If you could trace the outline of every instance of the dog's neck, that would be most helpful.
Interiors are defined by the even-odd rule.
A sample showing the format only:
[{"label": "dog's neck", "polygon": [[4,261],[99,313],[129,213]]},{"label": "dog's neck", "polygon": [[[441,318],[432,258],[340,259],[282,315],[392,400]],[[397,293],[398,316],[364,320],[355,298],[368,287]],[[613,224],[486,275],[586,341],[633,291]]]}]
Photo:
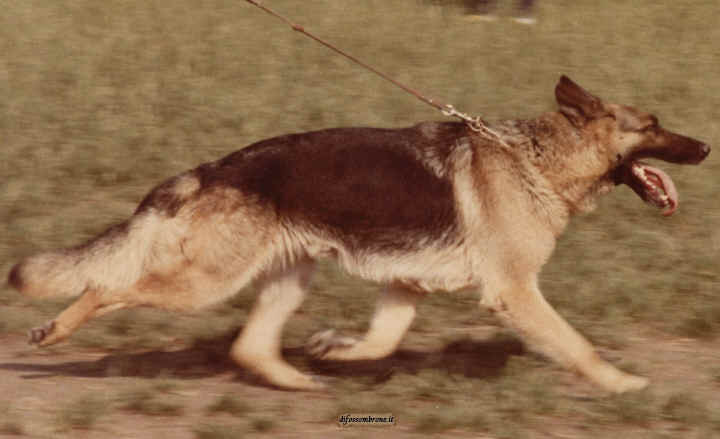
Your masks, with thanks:
[{"label": "dog's neck", "polygon": [[604,145],[597,145],[601,140],[596,137],[588,138],[588,134],[577,128],[560,112],[546,113],[535,119],[519,120],[505,120],[492,124],[492,128],[516,154],[518,160],[525,161],[542,175],[562,198],[571,214],[591,211],[595,206],[594,198],[598,195],[609,192],[614,186],[610,178],[603,178],[609,171],[607,162],[604,158]]}]

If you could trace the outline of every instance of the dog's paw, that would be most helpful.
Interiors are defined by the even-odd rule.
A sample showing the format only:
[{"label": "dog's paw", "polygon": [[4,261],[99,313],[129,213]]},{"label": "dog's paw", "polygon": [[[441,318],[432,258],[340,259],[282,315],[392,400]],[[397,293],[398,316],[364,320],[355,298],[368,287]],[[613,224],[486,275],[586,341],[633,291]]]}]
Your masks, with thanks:
[{"label": "dog's paw", "polygon": [[55,321],[49,321],[44,325],[40,327],[33,328],[29,331],[28,336],[28,343],[31,345],[41,345],[45,341],[55,328]]},{"label": "dog's paw", "polygon": [[646,377],[639,376],[623,373],[622,377],[615,385],[613,391],[616,393],[623,393],[633,391],[637,391],[641,390],[645,388],[649,385],[649,381]]},{"label": "dog's paw", "polygon": [[334,329],[329,329],[315,334],[309,339],[305,346],[305,350],[307,354],[317,359],[325,359],[332,350],[348,348],[356,344],[358,340],[352,337],[337,335]]},{"label": "dog's paw", "polygon": [[314,390],[329,390],[336,387],[340,381],[338,378],[334,377],[325,376],[317,375],[311,375],[311,380],[319,386]]}]

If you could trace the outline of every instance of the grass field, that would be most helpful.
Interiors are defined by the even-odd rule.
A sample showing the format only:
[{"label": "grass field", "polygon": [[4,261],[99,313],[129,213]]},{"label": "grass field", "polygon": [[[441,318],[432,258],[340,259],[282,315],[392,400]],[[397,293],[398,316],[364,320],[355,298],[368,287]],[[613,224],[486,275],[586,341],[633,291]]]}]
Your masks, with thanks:
[{"label": "grass field", "polygon": [[[397,127],[443,116],[419,101],[353,65],[240,0],[54,1],[0,2],[0,277],[19,259],[40,250],[77,244],[130,215],[147,190],[167,177],[226,154],[256,140],[285,133],[345,125]],[[443,102],[484,118],[530,117],[555,108],[552,90],[563,72],[600,96],[654,112],[665,127],[719,145],[720,59],[717,1],[539,1],[536,26],[523,26],[506,19],[483,23],[467,19],[453,2],[425,1],[265,0],[267,4],[380,69]],[[720,204],[718,198],[720,159],[716,150],[701,167],[662,166],[673,176],[682,197],[678,213],[665,219],[624,186],[605,199],[594,213],[575,219],[541,277],[545,294],[563,315],[625,367],[643,373],[654,356],[633,355],[636,347],[686,339],[712,353],[720,328]],[[698,364],[693,350],[670,364],[708,378],[693,387],[614,398],[569,398],[554,383],[573,378],[530,355],[513,355],[487,380],[469,366],[404,368],[378,383],[372,372],[352,380],[340,373],[340,394],[322,402],[328,424],[339,413],[395,411],[414,432],[480,432],[490,437],[533,437],[533,430],[564,437],[565,420],[557,431],[552,421],[572,419],[585,428],[571,430],[571,437],[642,434],[648,437],[708,437],[719,432],[720,355]],[[216,340],[241,325],[254,298],[249,290],[222,307],[186,317],[147,310],[118,313],[93,322],[57,350],[162,348],[172,343],[189,345],[198,340]],[[329,327],[357,333],[366,327],[378,286],[346,277],[325,263],[315,277],[310,298],[287,327],[285,345],[298,347],[315,331]],[[477,307],[473,293],[433,296],[423,303],[406,343],[417,349],[455,348],[454,358],[471,362],[483,357],[474,327],[494,328],[495,321]],[[269,419],[277,412],[299,424],[292,398],[268,391],[267,398],[282,400],[261,414],[242,398],[207,401],[207,422],[188,428],[198,439],[261,435],[279,428]],[[133,416],[167,409],[174,419],[189,415],[177,401],[156,406],[136,395],[157,390],[154,378],[140,389],[117,389],[112,402],[80,393],[57,412],[58,431],[94,428],[103,417]],[[67,303],[30,302],[4,286],[0,295],[0,334],[19,334],[51,317]],[[0,407],[0,434],[23,433],[23,426],[1,417],[14,409]],[[215,410],[245,419],[238,425],[216,425]],[[299,354],[293,361],[310,368]],[[612,353],[627,351],[620,361]]]}]

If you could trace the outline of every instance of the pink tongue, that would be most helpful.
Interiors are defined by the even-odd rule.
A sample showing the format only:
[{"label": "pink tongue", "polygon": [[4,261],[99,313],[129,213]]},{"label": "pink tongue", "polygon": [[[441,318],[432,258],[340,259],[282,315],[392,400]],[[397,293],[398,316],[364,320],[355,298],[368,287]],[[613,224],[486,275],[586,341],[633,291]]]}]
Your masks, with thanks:
[{"label": "pink tongue", "polygon": [[645,164],[643,164],[644,170],[657,177],[661,181],[664,191],[668,197],[670,202],[670,205],[667,210],[663,211],[663,215],[668,216],[674,213],[678,205],[678,192],[671,178],[662,170]]}]

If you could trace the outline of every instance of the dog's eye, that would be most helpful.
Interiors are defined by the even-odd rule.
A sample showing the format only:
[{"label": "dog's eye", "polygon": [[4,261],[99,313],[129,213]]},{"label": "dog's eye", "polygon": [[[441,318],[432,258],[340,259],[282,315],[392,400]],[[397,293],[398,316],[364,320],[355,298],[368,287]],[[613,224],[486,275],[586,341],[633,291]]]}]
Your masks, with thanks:
[{"label": "dog's eye", "polygon": [[659,122],[657,118],[658,117],[652,116],[650,118],[650,124],[643,128],[643,131],[651,131],[657,129],[659,125]]},{"label": "dog's eye", "polygon": [[617,162],[621,162],[623,157],[622,156],[620,153],[617,153],[616,158]]}]

